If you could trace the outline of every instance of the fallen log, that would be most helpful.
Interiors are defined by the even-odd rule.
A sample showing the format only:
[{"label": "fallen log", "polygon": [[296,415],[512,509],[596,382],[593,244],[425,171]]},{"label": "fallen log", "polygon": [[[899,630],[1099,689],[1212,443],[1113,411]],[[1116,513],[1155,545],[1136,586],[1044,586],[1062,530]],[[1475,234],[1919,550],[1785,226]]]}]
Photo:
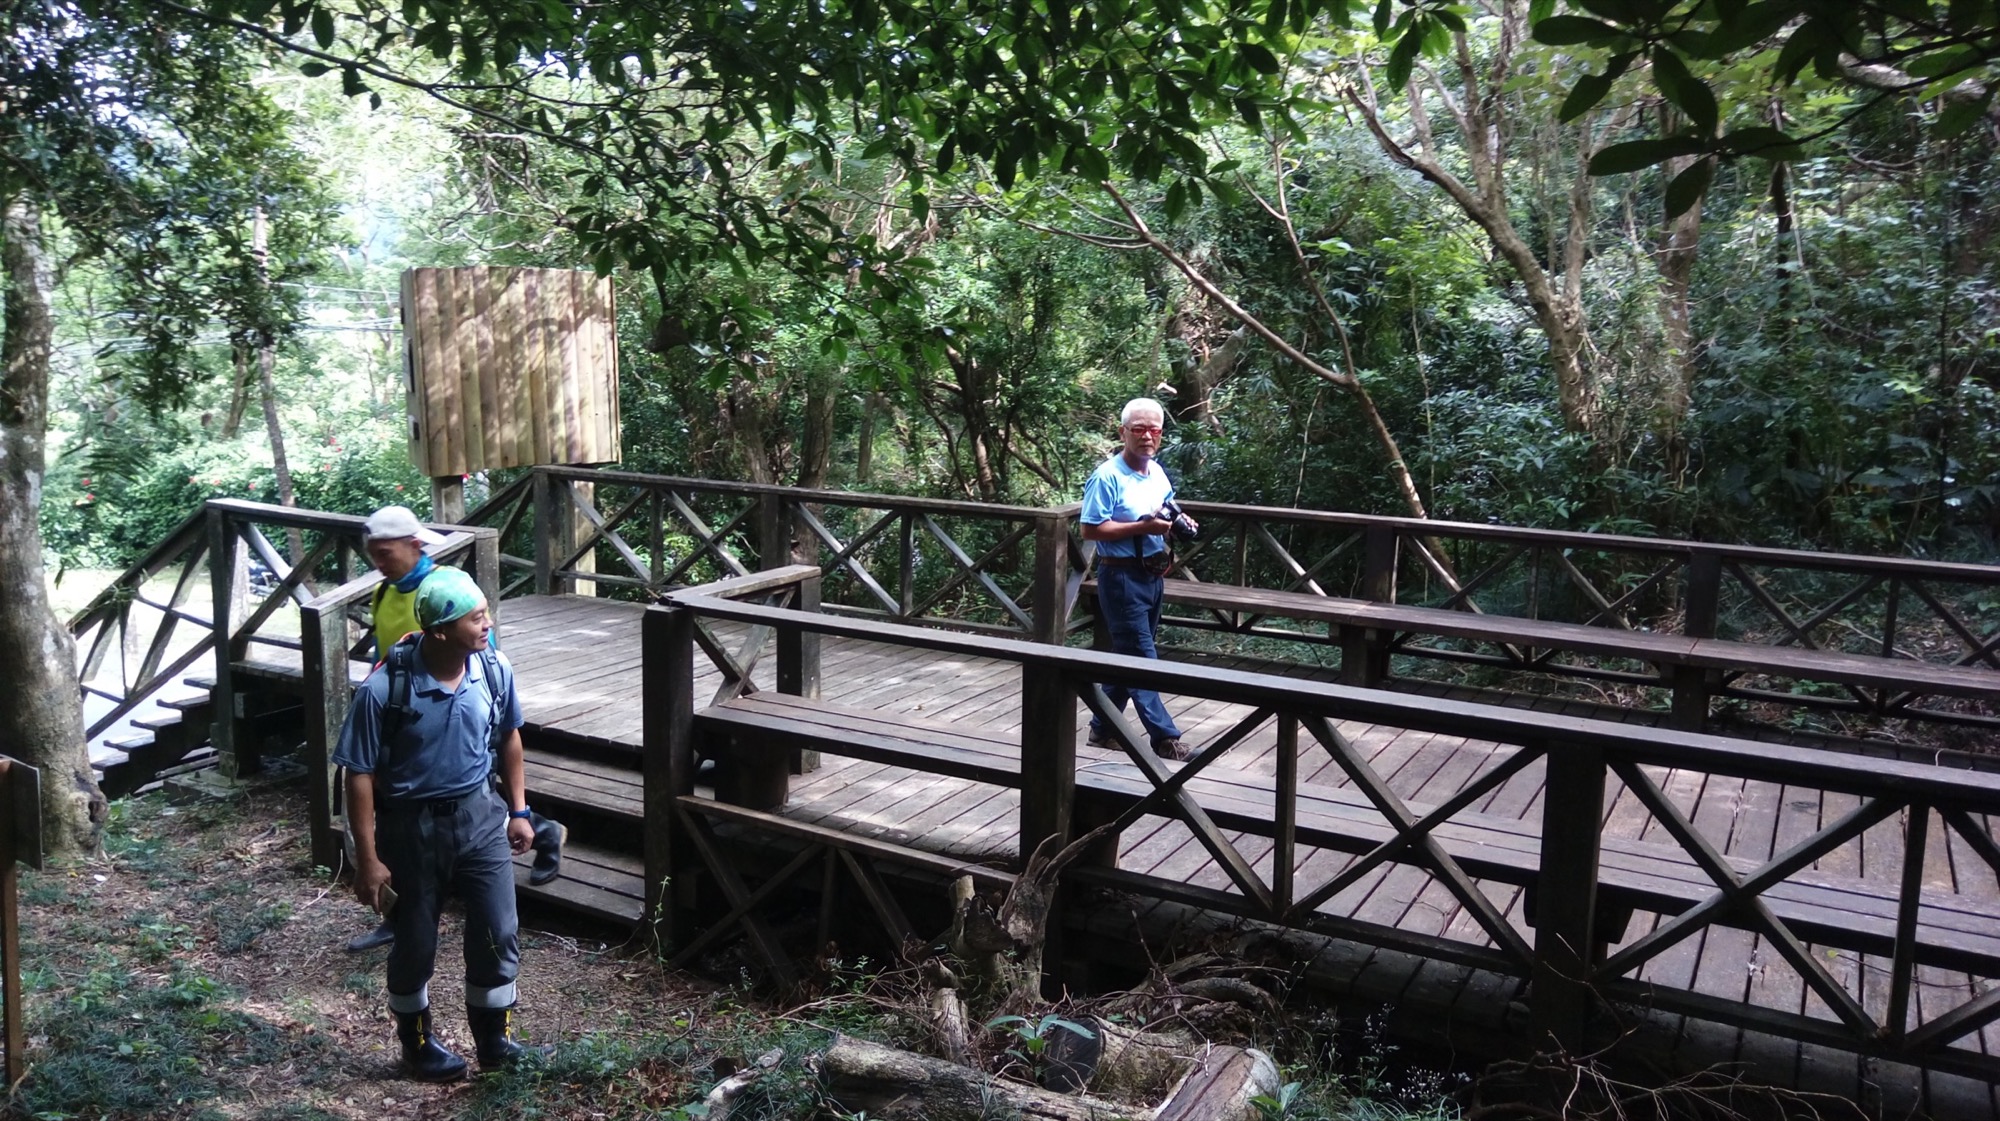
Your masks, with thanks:
[{"label": "fallen log", "polygon": [[1198,1059],[1194,1067],[1153,1115],[1154,1121],[1256,1121],[1263,1114],[1253,1100],[1259,1097],[1278,1098],[1282,1088],[1282,1076],[1275,1062],[1262,1051],[1229,1046],[1209,1048]]},{"label": "fallen log", "polygon": [[1025,1121],[1143,1121],[1152,1111],[1086,1096],[1058,1094],[1039,1088],[1006,1081],[968,1067],[843,1036],[821,1058],[821,1075],[828,1098],[841,1110],[853,1115],[864,1112],[871,1121],[979,1121],[996,1116],[1017,1117]]}]

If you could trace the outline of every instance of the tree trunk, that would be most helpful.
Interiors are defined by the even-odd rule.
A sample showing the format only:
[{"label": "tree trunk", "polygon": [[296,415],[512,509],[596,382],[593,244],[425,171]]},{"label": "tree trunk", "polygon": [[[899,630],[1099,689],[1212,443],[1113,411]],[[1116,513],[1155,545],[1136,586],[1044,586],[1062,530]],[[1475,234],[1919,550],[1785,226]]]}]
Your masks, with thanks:
[{"label": "tree trunk", "polygon": [[225,421],[220,436],[224,441],[235,439],[239,432],[248,405],[250,380],[248,350],[244,344],[235,342],[232,346],[232,393]]},{"label": "tree trunk", "polygon": [[[1695,372],[1694,345],[1690,319],[1690,291],[1697,256],[1702,204],[1698,199],[1692,207],[1667,222],[1657,257],[1661,280],[1660,302],[1665,341],[1663,382],[1656,406],[1655,431],[1663,445],[1667,476],[1679,485],[1688,469],[1688,449],[1684,426],[1690,410]],[[1684,158],[1669,159],[1662,171],[1669,181],[1696,161]]]},{"label": "tree trunk", "polygon": [[[262,405],[272,456],[279,503],[286,507],[296,507],[296,499],[279,418],[274,379],[275,349],[268,337],[259,339],[258,355]],[[253,210],[252,251],[262,283],[268,285],[267,219],[261,206]],[[289,560],[296,565],[304,559],[303,533],[295,527],[287,530]]]},{"label": "tree trunk", "polygon": [[842,1036],[823,1056],[820,1067],[829,1098],[850,1116],[864,1114],[873,1121],[981,1121],[994,1117],[1016,1117],[1026,1121],[1135,1121],[1151,1112],[1143,1107],[1127,1107],[1091,1097],[1058,1094],[1032,1086],[1001,1080],[976,1069]]},{"label": "tree trunk", "polygon": [[0,683],[10,699],[0,706],[0,751],[41,770],[43,846],[51,854],[95,849],[108,806],[89,769],[72,637],[54,616],[47,596],[42,542],[38,522],[46,461],[47,392],[52,330],[43,265],[39,214],[30,202],[16,198],[7,202],[0,239],[0,269],[5,275],[4,341],[0,341],[0,538]]}]

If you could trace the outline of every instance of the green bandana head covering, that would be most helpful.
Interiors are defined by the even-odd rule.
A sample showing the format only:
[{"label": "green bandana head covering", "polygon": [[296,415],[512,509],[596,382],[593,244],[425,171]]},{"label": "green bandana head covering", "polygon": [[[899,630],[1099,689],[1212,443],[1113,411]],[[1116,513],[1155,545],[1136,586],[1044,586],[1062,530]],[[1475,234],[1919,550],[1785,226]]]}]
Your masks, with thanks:
[{"label": "green bandana head covering", "polygon": [[425,577],[417,592],[416,613],[420,625],[427,630],[450,623],[486,604],[484,593],[470,575],[456,567],[440,566]]}]

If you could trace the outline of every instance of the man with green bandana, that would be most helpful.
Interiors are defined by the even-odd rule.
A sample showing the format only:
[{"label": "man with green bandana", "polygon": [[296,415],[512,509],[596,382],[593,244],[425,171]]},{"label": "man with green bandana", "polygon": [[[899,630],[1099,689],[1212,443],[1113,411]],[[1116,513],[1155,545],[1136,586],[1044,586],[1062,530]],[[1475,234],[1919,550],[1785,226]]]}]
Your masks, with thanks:
[{"label": "man with green bandana", "polygon": [[[371,599],[371,628],[375,638],[377,662],[384,661],[399,640],[420,630],[416,612],[417,592],[424,579],[438,566],[425,548],[442,543],[443,537],[424,527],[412,510],[398,504],[377,510],[364,521],[363,548],[372,566],[384,578]],[[559,876],[567,829],[560,823],[537,814],[529,822],[534,829],[536,858],[530,870],[529,883],[538,886]],[[351,939],[346,945],[348,952],[361,952],[387,944],[394,938],[391,924],[385,919],[372,929]]]},{"label": "man with green bandana", "polygon": [[407,1075],[422,1081],[451,1081],[465,1075],[466,1062],[436,1041],[427,987],[435,968],[440,910],[448,891],[465,901],[465,1006],[482,1070],[509,1066],[531,1051],[510,1038],[519,960],[512,857],[532,845],[519,729],[523,721],[511,666],[502,653],[488,651],[491,621],[484,595],[469,575],[454,567],[438,567],[424,579],[415,596],[419,627],[405,697],[391,697],[389,674],[380,666],[357,690],[333,760],[347,770],[347,804],[356,853],[355,895],[363,904],[384,912],[395,934],[387,965],[388,997]]}]

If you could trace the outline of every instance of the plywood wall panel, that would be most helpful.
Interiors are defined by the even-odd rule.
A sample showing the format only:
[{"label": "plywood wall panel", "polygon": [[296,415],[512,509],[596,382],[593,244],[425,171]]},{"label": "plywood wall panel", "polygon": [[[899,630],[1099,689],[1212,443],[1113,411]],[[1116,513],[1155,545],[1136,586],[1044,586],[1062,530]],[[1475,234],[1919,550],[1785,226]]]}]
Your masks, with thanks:
[{"label": "plywood wall panel", "polygon": [[406,395],[411,421],[410,455],[419,470],[436,477],[509,466],[616,462],[620,456],[614,305],[609,280],[570,270],[473,267],[408,270],[402,284],[405,331]]}]

